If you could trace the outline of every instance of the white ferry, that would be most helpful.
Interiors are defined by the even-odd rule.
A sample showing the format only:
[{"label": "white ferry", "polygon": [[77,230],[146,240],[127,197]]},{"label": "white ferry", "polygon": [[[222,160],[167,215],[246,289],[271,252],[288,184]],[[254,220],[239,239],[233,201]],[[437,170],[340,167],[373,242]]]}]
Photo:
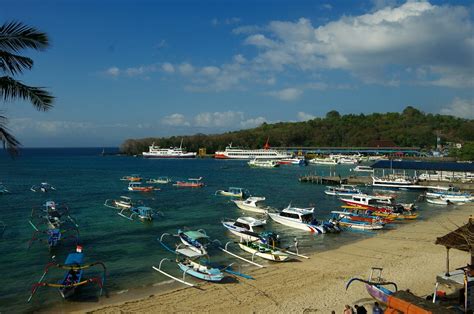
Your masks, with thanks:
[{"label": "white ferry", "polygon": [[149,152],[144,152],[142,153],[144,158],[195,158],[197,153],[195,152],[187,152],[184,148],[183,150],[182,145],[183,141],[181,141],[180,147],[161,148],[153,143],[149,148]]},{"label": "white ferry", "polygon": [[214,158],[219,159],[253,159],[257,158],[262,159],[275,159],[273,160],[287,159],[292,157],[292,154],[285,151],[282,151],[270,148],[267,141],[263,149],[247,149],[236,147],[232,147],[232,144],[226,147],[225,151],[216,151],[214,157]]}]

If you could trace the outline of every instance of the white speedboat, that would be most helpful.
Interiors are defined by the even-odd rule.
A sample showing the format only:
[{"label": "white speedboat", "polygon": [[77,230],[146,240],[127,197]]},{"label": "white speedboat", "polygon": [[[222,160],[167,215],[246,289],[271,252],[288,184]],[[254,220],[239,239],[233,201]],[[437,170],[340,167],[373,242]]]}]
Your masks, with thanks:
[{"label": "white speedboat", "polygon": [[324,192],[325,194],[335,196],[348,196],[357,194],[361,194],[362,192],[353,185],[341,185],[339,186],[327,186],[327,188]]},{"label": "white speedboat", "polygon": [[280,166],[280,164],[275,160],[264,160],[256,158],[254,159],[249,161],[248,164],[250,167],[267,168],[272,168]]},{"label": "white speedboat", "polygon": [[418,180],[414,179],[404,176],[396,176],[390,175],[392,176],[388,176],[381,178],[372,176],[372,186],[377,187],[393,188],[406,189],[427,189],[427,186],[418,185]]},{"label": "white speedboat", "polygon": [[268,212],[268,207],[264,207],[258,204],[259,202],[263,202],[267,198],[263,197],[250,197],[245,200],[233,200],[233,201],[240,209],[252,212],[258,213],[262,213],[264,214]]},{"label": "white speedboat", "polygon": [[431,204],[440,205],[449,205],[454,204],[448,200],[440,198],[441,197],[428,197],[430,198],[426,198],[426,201]]},{"label": "white speedboat", "polygon": [[240,217],[236,220],[228,219],[224,219],[222,222],[223,226],[229,230],[230,232],[239,237],[244,241],[261,241],[258,230],[253,229],[255,228],[259,229],[266,224],[266,220],[262,220],[251,217]]},{"label": "white speedboat", "polygon": [[293,207],[289,206],[278,213],[268,213],[271,219],[281,224],[298,229],[308,231],[319,234],[326,233],[326,231],[322,224],[315,220],[313,216],[314,208],[301,208]]}]

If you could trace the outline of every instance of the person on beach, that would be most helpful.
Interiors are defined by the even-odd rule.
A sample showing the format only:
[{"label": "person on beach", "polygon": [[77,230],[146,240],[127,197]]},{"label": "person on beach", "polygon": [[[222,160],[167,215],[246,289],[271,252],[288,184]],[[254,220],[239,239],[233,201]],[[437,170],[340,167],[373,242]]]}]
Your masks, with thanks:
[{"label": "person on beach", "polygon": [[352,309],[349,305],[345,305],[345,308],[343,314],[353,314],[353,310]]},{"label": "person on beach", "polygon": [[360,305],[354,305],[355,310],[356,308],[356,313],[359,314],[367,314],[367,311],[363,305],[359,306]]},{"label": "person on beach", "polygon": [[382,314],[383,312],[382,308],[380,307],[378,302],[374,302],[374,304],[372,310],[372,314]]}]

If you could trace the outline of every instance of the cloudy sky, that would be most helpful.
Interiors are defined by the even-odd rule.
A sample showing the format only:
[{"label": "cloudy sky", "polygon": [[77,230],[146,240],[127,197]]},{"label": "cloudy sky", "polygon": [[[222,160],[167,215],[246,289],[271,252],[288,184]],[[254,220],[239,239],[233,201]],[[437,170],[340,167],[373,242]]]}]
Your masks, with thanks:
[{"label": "cloudy sky", "polygon": [[343,114],[400,111],[409,104],[426,112],[447,114],[474,119],[474,37],[473,20],[474,4],[470,1],[326,1],[274,0],[246,1],[242,0],[214,1],[89,0],[43,1],[3,0],[0,12],[1,21],[19,20],[48,33],[52,43],[51,48],[43,52],[25,52],[36,61],[33,71],[18,78],[28,84],[47,87],[57,97],[54,109],[47,113],[35,111],[31,105],[21,102],[0,104],[0,108],[10,119],[9,126],[25,146],[117,146],[126,138],[220,132],[255,127],[263,122],[304,121],[336,109]]}]

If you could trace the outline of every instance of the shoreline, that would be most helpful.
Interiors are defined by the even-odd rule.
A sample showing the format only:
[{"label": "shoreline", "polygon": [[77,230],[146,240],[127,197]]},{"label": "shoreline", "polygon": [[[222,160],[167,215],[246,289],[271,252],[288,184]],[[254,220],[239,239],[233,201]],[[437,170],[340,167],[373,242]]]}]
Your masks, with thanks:
[{"label": "shoreline", "polygon": [[[353,285],[345,292],[345,284],[352,276],[366,278],[372,266],[384,267],[384,278],[396,282],[400,289],[409,289],[418,296],[426,296],[432,292],[436,275],[445,271],[445,247],[434,244],[435,239],[455,229],[466,222],[474,210],[474,204],[467,204],[450,209],[440,208],[440,213],[428,220],[422,220],[400,224],[397,228],[379,235],[344,245],[334,249],[310,254],[311,259],[277,264],[273,263],[262,269],[253,269],[247,272],[257,280],[238,279],[236,282],[215,284],[200,281],[197,288],[190,288],[177,284],[171,284],[163,291],[164,284],[130,290],[123,294],[115,294],[96,303],[67,303],[47,309],[45,311],[81,313],[85,312],[104,313],[135,312],[206,312],[213,311],[228,312],[238,308],[240,312],[257,312],[261,313],[278,312],[289,312],[342,311],[344,304],[373,304],[374,300],[370,298],[363,285]],[[469,261],[468,253],[452,250],[450,254],[451,269],[463,266]],[[149,275],[153,275],[151,265]]]}]

